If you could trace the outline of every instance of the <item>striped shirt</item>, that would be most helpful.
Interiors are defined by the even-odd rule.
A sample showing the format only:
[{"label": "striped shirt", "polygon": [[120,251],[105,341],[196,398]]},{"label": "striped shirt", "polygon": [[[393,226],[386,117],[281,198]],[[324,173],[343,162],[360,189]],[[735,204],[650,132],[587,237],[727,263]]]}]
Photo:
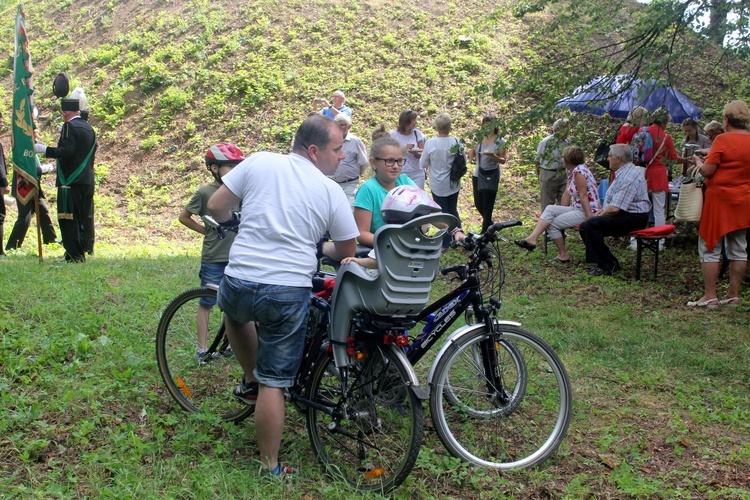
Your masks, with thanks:
[{"label": "striped shirt", "polygon": [[650,211],[651,205],[648,196],[648,192],[645,178],[642,172],[633,163],[629,162],[615,172],[615,179],[607,190],[604,202],[604,208],[610,206],[614,206],[625,212],[632,213],[646,213]]}]

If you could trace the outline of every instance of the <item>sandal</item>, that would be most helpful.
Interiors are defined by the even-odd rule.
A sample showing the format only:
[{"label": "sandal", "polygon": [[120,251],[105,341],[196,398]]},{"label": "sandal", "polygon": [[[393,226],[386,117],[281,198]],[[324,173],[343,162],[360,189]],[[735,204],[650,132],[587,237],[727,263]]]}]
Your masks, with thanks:
[{"label": "sandal", "polygon": [[556,258],[548,259],[549,264],[550,263],[555,264],[565,264],[570,263],[570,259],[564,260],[557,258],[559,257],[554,257]]},{"label": "sandal", "polygon": [[732,307],[735,307],[739,305],[739,297],[729,297],[719,300],[719,305],[724,305]]},{"label": "sandal", "polygon": [[517,239],[513,241],[516,245],[524,249],[525,249],[529,252],[535,250],[537,245],[532,244],[522,239]]},{"label": "sandal", "polygon": [[709,308],[714,308],[718,307],[719,303],[718,298],[713,298],[705,300],[690,301],[686,303],[686,307],[696,307],[700,308],[704,307]]}]

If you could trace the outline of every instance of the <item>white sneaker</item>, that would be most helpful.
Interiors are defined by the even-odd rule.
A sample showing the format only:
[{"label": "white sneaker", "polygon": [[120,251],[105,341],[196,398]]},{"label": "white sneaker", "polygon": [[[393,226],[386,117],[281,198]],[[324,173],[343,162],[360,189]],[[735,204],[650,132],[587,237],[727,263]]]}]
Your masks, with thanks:
[{"label": "white sneaker", "polygon": [[629,249],[633,251],[637,251],[637,242],[635,238],[631,237],[630,240],[630,242]]},{"label": "white sneaker", "polygon": [[659,239],[659,251],[661,251],[665,250],[665,239],[661,239],[660,241]]}]

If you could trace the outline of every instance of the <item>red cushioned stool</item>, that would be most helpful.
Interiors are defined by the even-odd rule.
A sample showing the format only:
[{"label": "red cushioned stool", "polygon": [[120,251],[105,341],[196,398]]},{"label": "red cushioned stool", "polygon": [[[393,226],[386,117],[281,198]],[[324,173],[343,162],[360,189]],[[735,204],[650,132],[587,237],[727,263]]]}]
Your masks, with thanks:
[{"label": "red cushioned stool", "polygon": [[654,279],[657,278],[659,255],[659,240],[672,236],[676,228],[674,225],[661,225],[631,232],[628,236],[635,238],[637,244],[636,267],[636,280],[640,279],[641,264],[642,258],[642,249],[647,249],[655,254],[654,275]]}]

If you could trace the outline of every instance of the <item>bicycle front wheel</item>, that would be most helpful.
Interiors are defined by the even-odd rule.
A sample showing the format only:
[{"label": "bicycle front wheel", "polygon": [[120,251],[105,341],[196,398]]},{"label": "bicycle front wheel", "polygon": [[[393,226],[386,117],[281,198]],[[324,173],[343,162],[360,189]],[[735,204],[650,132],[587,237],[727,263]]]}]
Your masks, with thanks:
[{"label": "bicycle front wheel", "polygon": [[347,370],[346,397],[342,392],[342,377],[331,356],[324,354],[313,372],[308,389],[308,396],[315,404],[308,407],[307,424],[313,450],[321,463],[332,477],[346,482],[360,491],[375,491],[385,494],[400,485],[411,471],[417,459],[423,435],[424,416],[421,402],[406,385],[408,378],[406,371],[392,351],[386,347],[376,346],[367,349],[359,360]]},{"label": "bicycle front wheel", "polygon": [[[242,379],[242,370],[235,358],[224,333],[223,314],[216,308],[198,307],[206,301],[215,302],[216,290],[209,287],[200,287],[184,291],[168,305],[161,317],[158,327],[156,341],[156,355],[160,374],[171,396],[184,409],[191,412],[201,411],[219,414],[224,421],[238,421],[248,417],[254,411],[254,407],[237,400],[231,394],[232,388]],[[204,330],[206,337],[206,352],[199,355],[199,323]]]},{"label": "bicycle front wheel", "polygon": [[[542,462],[555,452],[566,435],[572,413],[572,391],[567,373],[559,357],[547,343],[535,334],[511,325],[498,325],[496,334],[492,335],[484,328],[457,339],[436,361],[430,397],[430,410],[437,434],[445,446],[454,456],[481,466],[503,470],[532,467]],[[489,347],[493,348],[498,362],[487,365],[483,360],[482,350]],[[487,366],[494,366],[488,374]]]},{"label": "bicycle front wheel", "polygon": [[[511,340],[506,338],[493,340],[488,338],[486,341],[474,343],[465,350],[466,360],[471,362],[473,366],[480,367],[485,371],[493,371],[494,359],[503,365],[502,371],[498,371],[498,376],[502,376],[502,384],[487,384],[483,379],[473,377],[468,380],[477,384],[476,390],[470,393],[466,393],[467,378],[459,378],[455,391],[450,382],[450,377],[446,376],[443,388],[443,397],[454,408],[460,408],[469,416],[480,419],[492,418],[498,413],[511,414],[522,400],[525,392],[527,381],[527,372],[524,366],[524,360],[519,350]],[[487,398],[482,399],[482,403],[475,409],[476,391],[492,391],[487,393]],[[489,405],[485,404],[487,399],[493,403]]]}]

